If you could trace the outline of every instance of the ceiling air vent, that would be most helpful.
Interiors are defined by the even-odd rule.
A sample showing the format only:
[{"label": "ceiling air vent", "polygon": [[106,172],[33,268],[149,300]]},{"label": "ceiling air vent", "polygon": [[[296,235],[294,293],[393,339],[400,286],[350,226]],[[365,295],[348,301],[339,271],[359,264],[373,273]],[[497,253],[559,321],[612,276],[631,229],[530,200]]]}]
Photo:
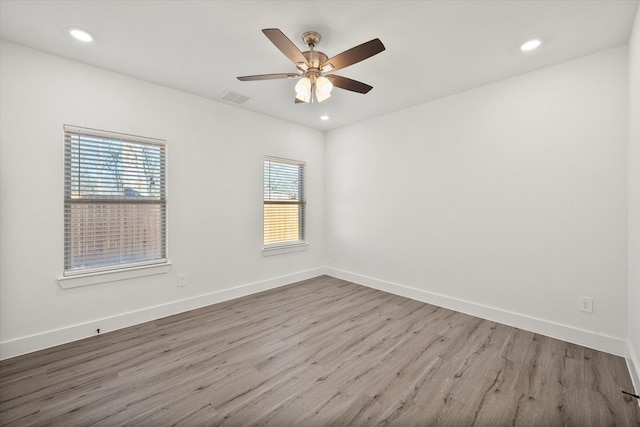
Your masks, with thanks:
[{"label": "ceiling air vent", "polygon": [[231,91],[226,91],[218,98],[221,100],[232,103],[240,105],[244,103],[251,98]]}]

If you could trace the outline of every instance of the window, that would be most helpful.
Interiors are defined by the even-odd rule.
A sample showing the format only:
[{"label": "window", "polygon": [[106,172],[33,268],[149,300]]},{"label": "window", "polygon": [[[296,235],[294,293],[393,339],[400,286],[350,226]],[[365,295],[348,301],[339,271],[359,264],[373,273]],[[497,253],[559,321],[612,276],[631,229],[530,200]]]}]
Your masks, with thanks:
[{"label": "window", "polygon": [[69,126],[65,126],[64,264],[64,276],[113,270],[167,262],[166,235],[166,147],[164,141]]},{"label": "window", "polygon": [[268,157],[264,158],[264,197],[263,201],[264,207],[264,244],[265,248],[305,243],[305,162]]}]

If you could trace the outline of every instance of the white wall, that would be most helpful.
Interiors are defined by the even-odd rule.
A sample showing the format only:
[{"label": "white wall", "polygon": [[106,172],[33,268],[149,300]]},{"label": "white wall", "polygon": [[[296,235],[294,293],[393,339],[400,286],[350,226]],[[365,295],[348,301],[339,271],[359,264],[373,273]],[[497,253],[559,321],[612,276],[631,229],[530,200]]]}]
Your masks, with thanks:
[{"label": "white wall", "polygon": [[[626,354],[627,316],[627,49],[619,47],[327,133],[326,143],[327,248],[330,274],[364,284],[619,354]],[[593,315],[578,311],[578,296],[593,297]]]},{"label": "white wall", "polygon": [[634,28],[630,38],[629,49],[629,139],[628,166],[629,171],[628,184],[628,194],[629,202],[628,219],[629,223],[628,272],[629,283],[628,294],[628,326],[630,365],[636,391],[640,391],[640,9],[636,14]]},{"label": "white wall", "polygon": [[[627,128],[627,51],[623,46],[331,132],[326,134],[4,42],[0,46],[0,359],[88,336],[98,327],[105,331],[320,274],[327,261],[332,275],[619,354],[640,353],[639,316],[640,287],[638,201],[639,150],[638,97],[638,17],[631,45],[631,120]],[[174,265],[168,275],[62,290],[55,281],[62,269],[62,127],[64,123],[167,139],[169,143],[170,257]],[[265,154],[308,161],[310,250],[267,258],[261,256],[261,159]],[[579,313],[576,300],[581,295],[594,297],[594,314]],[[176,273],[188,274],[188,286],[176,287]],[[224,201],[206,200],[207,195],[224,194]],[[627,162],[627,131],[630,155]],[[218,171],[209,165],[217,160]]]},{"label": "white wall", "polygon": [[[323,133],[229,106],[4,42],[0,46],[0,186],[1,202],[0,225],[0,357],[4,358],[91,335],[99,326],[105,331],[320,274],[324,265],[324,162]],[[63,271],[63,124],[70,124],[168,140],[169,257],[173,264],[169,274],[63,290],[55,280]],[[283,255],[262,257],[262,159],[265,154],[308,161],[308,251]],[[187,287],[177,287],[176,273],[187,273]]]}]

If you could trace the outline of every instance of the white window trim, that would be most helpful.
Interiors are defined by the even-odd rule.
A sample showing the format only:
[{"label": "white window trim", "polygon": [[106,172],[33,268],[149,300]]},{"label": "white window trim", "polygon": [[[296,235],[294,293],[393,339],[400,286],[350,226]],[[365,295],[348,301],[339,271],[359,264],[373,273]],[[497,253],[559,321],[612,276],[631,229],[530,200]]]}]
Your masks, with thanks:
[{"label": "white window trim", "polygon": [[268,256],[279,255],[289,253],[303,251],[308,249],[309,243],[305,241],[295,241],[294,243],[288,244],[284,243],[280,243],[264,246],[263,251],[262,249],[263,256]]},{"label": "white window trim", "polygon": [[90,273],[78,274],[70,276],[61,276],[56,279],[61,288],[68,289],[99,284],[125,280],[142,277],[169,273],[172,265],[170,261],[165,262],[151,265],[145,265],[120,269],[113,269],[106,271],[101,271]]}]

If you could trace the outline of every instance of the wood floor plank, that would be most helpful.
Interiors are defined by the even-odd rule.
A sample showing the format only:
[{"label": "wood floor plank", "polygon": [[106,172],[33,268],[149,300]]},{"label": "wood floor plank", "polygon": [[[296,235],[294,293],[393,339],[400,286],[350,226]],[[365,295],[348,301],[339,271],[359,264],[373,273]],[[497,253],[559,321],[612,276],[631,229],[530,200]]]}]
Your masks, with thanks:
[{"label": "wood floor plank", "polygon": [[448,426],[640,426],[640,410],[635,399],[620,392],[633,390],[624,359],[615,356],[322,275],[317,278],[184,313],[0,362],[0,425],[5,426],[148,426],[152,425],[311,426],[437,425]]}]

